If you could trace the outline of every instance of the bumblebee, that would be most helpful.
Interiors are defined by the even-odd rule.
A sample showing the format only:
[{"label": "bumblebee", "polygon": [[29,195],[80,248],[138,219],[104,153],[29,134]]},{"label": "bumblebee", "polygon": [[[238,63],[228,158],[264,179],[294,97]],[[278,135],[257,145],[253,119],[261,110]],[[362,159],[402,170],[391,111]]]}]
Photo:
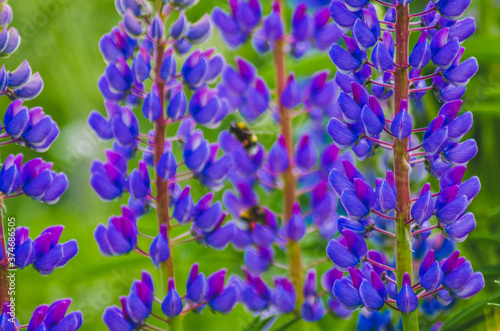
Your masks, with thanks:
[{"label": "bumblebee", "polygon": [[247,229],[251,229],[253,230],[257,224],[264,224],[266,220],[266,215],[264,211],[258,206],[255,206],[251,207],[247,210],[241,213],[240,218],[241,221],[243,222]]},{"label": "bumblebee", "polygon": [[229,131],[232,135],[236,137],[236,139],[242,143],[244,147],[247,152],[253,152],[256,146],[258,141],[257,136],[250,131],[250,129],[246,127],[244,123],[240,122],[232,122]]}]

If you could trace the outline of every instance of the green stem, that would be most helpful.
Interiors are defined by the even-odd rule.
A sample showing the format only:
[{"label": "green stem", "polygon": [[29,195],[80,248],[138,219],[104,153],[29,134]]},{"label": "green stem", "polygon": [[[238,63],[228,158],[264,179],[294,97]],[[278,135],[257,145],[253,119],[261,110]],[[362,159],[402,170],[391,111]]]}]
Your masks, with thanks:
[{"label": "green stem", "polygon": [[[164,223],[167,228],[167,238],[170,246],[170,257],[164,262],[160,263],[160,270],[163,293],[164,297],[168,291],[168,283],[170,278],[175,279],[174,256],[173,247],[171,244],[171,228],[169,220],[169,211],[168,180],[164,181],[161,177],[156,174],[155,177],[156,195],[155,197],[156,203],[158,230]],[[162,40],[156,43],[155,64],[154,62],[155,82],[158,86],[161,109],[161,117],[155,123],[154,152],[154,164],[157,165],[162,155],[167,133],[167,120],[165,114],[165,83],[160,75],[165,49],[165,41]],[[170,320],[169,327],[170,330],[182,330],[181,316]],[[155,10],[159,12],[164,25],[166,19],[162,14],[161,16],[163,5],[161,1],[155,1]]]},{"label": "green stem", "polygon": [[[283,175],[284,186],[283,191],[284,206],[283,215],[283,221],[288,222],[292,215],[293,207],[296,200],[296,179],[293,172],[293,139],[291,117],[290,111],[281,102],[281,95],[285,87],[286,81],[285,53],[284,48],[285,45],[284,36],[275,42],[273,53],[276,71],[276,90],[277,94],[276,101],[278,106],[280,117],[280,130],[285,140],[288,156],[290,161],[290,165]],[[289,261],[291,279],[297,295],[296,308],[299,311],[303,301],[302,285],[303,287],[303,270],[300,247],[298,243],[290,240],[287,244],[287,253]],[[284,0],[279,0],[280,10],[280,15],[283,16],[284,4]]]},{"label": "green stem", "polygon": [[[402,287],[403,274],[408,273],[413,279],[412,264],[412,255],[410,237],[410,216],[411,206],[409,172],[410,168],[409,163],[409,159],[407,151],[408,147],[408,138],[400,141],[395,137],[393,146],[394,150],[394,172],[396,181],[397,199],[396,228],[396,276],[399,289]],[[394,94],[395,94],[394,110],[395,116],[399,111],[401,101],[409,98],[408,59],[409,27],[409,7],[398,4],[396,9],[397,13],[395,29],[396,43],[396,66],[394,74],[395,84]],[[418,311],[407,314],[401,313],[402,322],[404,330],[419,330],[418,315]]]}]

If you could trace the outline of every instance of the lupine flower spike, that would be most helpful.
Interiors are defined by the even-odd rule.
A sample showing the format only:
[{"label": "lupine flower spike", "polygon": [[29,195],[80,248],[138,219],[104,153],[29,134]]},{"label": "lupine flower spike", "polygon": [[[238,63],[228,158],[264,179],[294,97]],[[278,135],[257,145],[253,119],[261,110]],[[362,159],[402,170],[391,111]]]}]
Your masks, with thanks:
[{"label": "lupine flower spike", "polygon": [[[465,86],[478,70],[476,58],[462,59],[464,49],[461,45],[475,30],[473,18],[460,19],[471,1],[429,2],[422,13],[411,13],[410,1],[378,2],[386,7],[384,18],[376,16],[381,11],[368,1],[332,0],[330,13],[337,26],[351,34],[344,36],[345,46],[334,42],[328,54],[337,68],[336,81],[342,91],[338,98],[338,113],[329,120],[327,131],[338,148],[350,148],[360,161],[381,153],[382,178],[366,180],[377,176],[375,170],[365,177],[353,164],[344,162],[344,169],[330,171],[329,183],[347,215],[337,222],[343,236],[331,240],[326,251],[339,273],[329,273],[327,289],[334,293],[333,307],[339,302],[347,309],[363,308],[358,321],[358,328],[379,329],[388,327],[391,316],[376,312],[385,306],[401,314],[402,329],[407,330],[419,329],[419,307],[426,314],[445,309],[456,298],[469,298],[485,287],[482,273],[474,273],[471,264],[454,249],[454,242],[463,242],[476,225],[474,215],[466,210],[481,188],[478,177],[463,180],[469,161],[478,153],[475,139],[461,141],[472,125],[472,112],[461,109]],[[414,104],[432,89],[441,103],[440,109],[427,127],[418,129]],[[367,251],[367,241],[373,247],[389,245],[395,247],[395,256],[390,258],[375,250]],[[424,169],[440,183],[435,187],[426,182],[420,189],[412,184],[425,182]],[[413,49],[409,49],[410,34],[418,34]],[[423,75],[432,62],[434,73]],[[418,277],[412,270],[413,265],[419,265]],[[392,169],[387,169],[387,157],[391,157]],[[436,310],[430,308],[430,302],[437,302]]]},{"label": "lupine flower spike", "polygon": [[[38,153],[47,151],[58,136],[60,131],[56,122],[39,107],[30,108],[23,102],[36,98],[43,89],[44,83],[39,73],[33,71],[28,61],[24,60],[16,69],[8,70],[3,64],[0,70],[0,96],[6,96],[11,100],[3,115],[3,122],[0,126],[0,146],[12,144],[19,145]],[[1,226],[0,231],[0,238],[6,241],[1,243],[0,254],[1,284],[9,284],[10,270],[32,268],[42,275],[47,276],[71,262],[78,252],[78,245],[75,239],[62,242],[64,226],[54,225],[46,228],[36,237],[30,237],[30,229],[22,225],[8,231],[14,234],[9,238],[7,231],[10,227]],[[7,200],[21,195],[25,195],[36,201],[48,204],[56,204],[69,186],[67,175],[57,171],[58,166],[39,157],[28,160],[20,153],[2,156],[0,171],[0,223],[4,224],[3,217],[8,205]],[[0,317],[0,329],[14,331],[24,327],[30,330],[63,330],[74,331],[80,329],[83,323],[82,312],[67,312],[71,299],[58,300],[49,305],[42,305],[34,309],[31,319],[22,324],[16,319],[15,292],[10,286],[0,286],[0,305],[2,309]],[[20,47],[21,39],[16,28],[9,26],[13,18],[13,10],[6,0],[0,2],[0,56],[4,58],[13,54]]]}]

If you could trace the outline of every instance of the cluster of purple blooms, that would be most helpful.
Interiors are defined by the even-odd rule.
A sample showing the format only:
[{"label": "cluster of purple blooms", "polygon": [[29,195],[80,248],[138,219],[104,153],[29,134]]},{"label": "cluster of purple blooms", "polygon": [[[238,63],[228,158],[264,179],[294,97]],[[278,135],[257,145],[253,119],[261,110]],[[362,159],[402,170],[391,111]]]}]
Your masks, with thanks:
[{"label": "cluster of purple blooms", "polygon": [[28,331],[43,330],[78,330],[82,325],[83,321],[81,312],[77,311],[67,313],[72,300],[70,299],[63,299],[55,301],[49,305],[39,305],[34,311],[28,324],[21,326],[16,319],[16,323],[12,323],[12,316],[15,316],[15,311],[6,303],[3,307],[2,312],[0,315],[0,329],[7,331],[15,331],[26,328]]},{"label": "cluster of purple blooms", "polygon": [[[120,214],[97,226],[93,236],[104,256],[117,256],[135,252],[151,259],[154,266],[162,271],[163,292],[160,299],[148,271],[132,284],[129,295],[120,298],[121,307],[107,307],[102,318],[110,330],[134,330],[166,322],[173,328],[182,315],[209,307],[214,312],[229,313],[239,301],[249,312],[264,319],[294,312],[307,322],[319,321],[329,312],[346,319],[354,309],[362,307],[358,320],[359,329],[378,329],[389,327],[392,317],[389,308],[408,316],[419,307],[429,316],[448,308],[458,299],[470,298],[484,287],[484,279],[455,248],[455,242],[463,242],[476,225],[473,214],[466,209],[481,188],[477,176],[463,181],[467,163],[478,153],[474,139],[460,142],[472,126],[472,112],[459,113],[466,84],[479,68],[474,58],[460,62],[464,49],[460,44],[476,30],[473,18],[460,19],[469,3],[458,0],[428,4],[424,12],[410,16],[408,2],[388,3],[384,19],[379,21],[374,5],[364,0],[334,0],[329,7],[320,6],[313,11],[302,3],[292,13],[289,35],[284,25],[282,2],[275,2],[266,17],[258,0],[229,0],[229,12],[219,8],[191,24],[184,13],[196,1],[180,0],[157,2],[154,7],[148,1],[118,0],[115,5],[123,20],[100,40],[99,46],[107,67],[97,84],[105,100],[106,116],[94,110],[87,121],[101,141],[112,141],[112,148],[105,151],[105,161],[95,160],[91,167],[91,185],[103,201],[116,201],[129,194]],[[178,246],[193,241],[216,250],[223,250],[230,244],[243,253],[243,276],[226,276],[225,268],[206,277],[195,263],[191,268],[183,295],[174,284],[173,250]],[[271,53],[276,65],[276,89],[274,94],[250,62],[237,57],[233,68],[213,49],[191,49],[210,38],[212,21],[229,47],[235,48],[250,41],[258,54]],[[237,111],[249,123],[274,121],[282,130],[268,151],[243,123],[233,123],[230,129],[221,131],[217,143],[209,142],[197,125],[210,129],[219,127],[227,115]],[[325,70],[301,79],[285,72],[283,55],[299,58],[329,49],[330,58],[337,68],[334,78]],[[398,265],[382,248],[394,246],[394,240],[400,240],[397,228],[401,221],[412,240],[413,259],[420,260],[418,276]],[[443,103],[436,118],[425,128],[415,128],[411,105],[432,89]],[[317,231],[328,257],[306,264],[299,245]],[[419,193],[405,199],[400,175],[423,184],[426,171],[439,180],[439,191],[432,194],[430,182],[425,184]],[[382,178],[374,171],[364,175],[354,164],[381,153]],[[222,201],[214,201],[214,193],[204,194],[195,203],[192,185],[201,185],[214,192],[222,189],[228,180],[234,188],[223,193]],[[153,208],[159,225],[155,235],[141,233],[139,223]],[[411,53],[402,60],[400,47],[408,47],[409,32],[421,33]],[[283,195],[283,208],[268,204],[258,197],[275,193]],[[318,277],[315,264],[332,260],[335,265]],[[293,116],[304,116],[303,127],[290,127]],[[160,304],[165,318],[152,313],[155,302]],[[150,241],[149,249],[141,249],[139,236]],[[139,124],[148,121],[154,126],[142,133]],[[398,15],[408,20],[408,26],[397,25]],[[403,40],[394,40],[399,29],[404,29]],[[188,230],[173,238],[177,227]],[[394,117],[385,110],[395,104]],[[442,234],[430,236],[433,229],[442,229]],[[289,269],[290,277],[282,275],[280,268]],[[273,285],[267,283],[269,273],[273,272]],[[424,76],[432,63],[435,72]],[[396,164],[394,171],[387,170],[390,163]],[[166,22],[172,22],[167,32]]]},{"label": "cluster of purple blooms", "polygon": [[[202,186],[212,191],[221,190],[232,166],[231,156],[221,153],[219,143],[210,143],[197,125],[210,129],[218,127],[231,110],[228,99],[223,98],[214,85],[225,67],[225,60],[212,49],[191,51],[179,64],[180,56],[190,51],[193,46],[206,40],[212,32],[212,23],[207,15],[195,23],[188,22],[185,12],[195,1],[178,1],[162,2],[153,8],[148,1],[121,0],[116,2],[117,11],[124,17],[122,21],[100,40],[99,46],[107,66],[97,85],[105,99],[106,117],[94,110],[89,116],[88,124],[102,141],[113,141],[113,147],[105,151],[106,161],[96,160],[91,165],[91,185],[103,201],[117,201],[126,193],[129,199],[122,207],[121,214],[110,217],[106,225],[100,223],[93,234],[102,254],[106,256],[117,256],[133,252],[149,257],[153,265],[162,271],[162,285],[156,291],[149,273],[143,271],[142,280],[133,282],[129,295],[120,299],[121,307],[113,306],[104,310],[103,319],[109,330],[134,330],[162,321],[173,323],[174,319],[191,312],[201,312],[207,305],[213,312],[229,313],[238,300],[237,286],[231,280],[225,281],[225,269],[206,277],[194,263],[187,280],[185,295],[180,294],[174,283],[173,249],[189,241],[222,251],[232,240],[236,230],[234,222],[225,222],[226,214],[220,201],[213,201],[214,193],[205,194],[195,201],[196,192],[191,185]],[[158,232],[151,237],[140,232],[140,220],[151,211],[155,209],[158,220]],[[154,298],[162,295],[161,308],[165,318],[152,314]],[[136,108],[154,127],[141,132],[140,121],[135,112]],[[141,249],[139,236],[149,239],[149,249]],[[173,237],[172,232],[173,227],[185,228],[186,232]],[[175,19],[168,30],[165,26],[167,19]],[[173,126],[177,132],[170,132]]]},{"label": "cluster of purple blooms", "polygon": [[[255,50],[262,54],[272,50],[275,42],[285,35],[284,26],[280,13],[281,8],[278,3],[274,1],[272,11],[267,17],[263,17],[262,6],[258,0],[238,1],[229,1],[230,13],[216,7],[212,13],[212,20],[220,32],[223,39],[230,47],[234,48],[242,45],[251,38]],[[290,54],[296,58],[300,58],[313,48],[322,51],[326,51],[332,43],[341,37],[343,33],[336,24],[332,23],[327,7],[320,7],[313,13],[309,13],[307,3],[302,3],[295,8],[291,22],[292,31],[290,35],[286,35]]]},{"label": "cluster of purple blooms", "polygon": [[[33,74],[29,63],[25,60],[17,69],[10,71],[3,66],[0,70],[0,95],[7,96],[12,100],[5,112],[0,134],[0,146],[15,144],[24,146],[37,152],[47,151],[59,134],[59,128],[49,115],[46,115],[41,107],[29,108],[23,105],[23,101],[33,99],[40,94],[43,88],[43,81],[38,73]],[[0,251],[0,267],[6,269],[24,268],[30,265],[42,275],[49,275],[57,268],[65,266],[78,252],[78,246],[76,240],[60,243],[60,238],[64,227],[55,225],[44,229],[40,235],[34,239],[29,238],[29,227],[16,227],[13,241],[3,242]],[[0,171],[0,208],[4,208],[6,200],[21,195],[29,196],[34,200],[48,204],[55,204],[68,187],[67,175],[53,171],[53,164],[38,158],[23,162],[23,154],[10,154],[3,159]],[[57,300],[49,306],[43,305],[36,308],[28,325],[28,330],[64,330],[73,331],[79,329],[82,324],[82,313],[76,312],[66,313],[71,299]],[[7,57],[17,50],[21,41],[18,31],[13,27],[8,27],[13,17],[12,7],[5,0],[0,2],[0,56]],[[21,325],[15,318],[15,308],[10,306],[9,288],[2,285],[1,294],[3,308],[0,317],[0,330],[18,330]],[[2,279],[2,284],[8,283],[7,279]],[[5,231],[1,237],[6,238]]]},{"label": "cluster of purple blooms", "polygon": [[[472,58],[462,61],[463,48],[460,44],[474,33],[475,27],[474,18],[460,19],[470,2],[453,0],[428,4],[423,13],[409,15],[408,2],[387,3],[384,19],[379,20],[374,6],[367,1],[335,0],[330,4],[330,12],[337,25],[349,33],[344,36],[345,47],[334,43],[328,54],[338,69],[335,80],[342,90],[338,98],[338,113],[328,122],[327,131],[338,148],[351,148],[360,161],[370,157],[381,151],[394,153],[394,161],[397,170],[398,162],[409,172],[423,164],[429,173],[440,182],[438,193],[432,193],[430,183],[426,183],[419,193],[404,201],[406,187],[396,185],[401,173],[388,170],[383,178],[368,181],[353,164],[344,163],[344,169],[331,171],[329,182],[347,215],[338,225],[341,236],[330,241],[326,252],[339,271],[348,272],[330,283],[334,298],[348,309],[363,307],[369,312],[380,310],[386,305],[407,315],[419,308],[419,300],[423,300],[422,310],[430,315],[444,309],[457,299],[468,299],[485,287],[481,272],[474,273],[469,261],[453,248],[453,242],[463,242],[476,225],[474,215],[466,209],[481,188],[477,176],[463,181],[467,163],[477,154],[477,143],[472,139],[460,142],[472,126],[472,112],[460,113],[465,86],[478,69],[477,60]],[[368,250],[366,239],[376,233],[387,236],[393,248],[393,239],[400,240],[391,223],[404,222],[403,230],[411,231],[413,256],[420,261],[418,276],[403,268],[395,257],[392,261],[382,251]],[[410,113],[411,101],[419,101],[427,91],[433,91],[443,104],[436,117],[426,128],[414,128],[414,116]],[[438,254],[426,242],[435,241],[437,237],[431,235],[432,229],[440,229],[447,240],[446,254]],[[394,116],[388,116],[384,111],[388,98],[397,95]],[[408,37],[411,32],[419,33],[420,37],[410,53],[403,49],[408,46]],[[397,18],[409,20],[399,24]],[[379,239],[374,237],[374,244],[380,244]],[[427,79],[432,79],[432,84],[426,85]],[[420,74],[434,69],[427,75]],[[421,131],[424,138],[417,138]]]},{"label": "cluster of purple blooms", "polygon": [[[183,315],[191,311],[199,313],[208,306],[211,310],[223,313],[229,313],[233,308],[238,298],[238,293],[235,286],[231,284],[231,279],[225,284],[226,269],[223,269],[212,274],[207,277],[202,273],[199,272],[198,264],[194,264],[191,268],[186,284],[185,295],[181,296],[176,288],[173,278],[169,280],[167,293],[161,304],[161,311],[170,319]],[[155,316],[152,312],[155,295],[153,280],[149,272],[143,271],[141,280],[135,280],[132,285],[128,296],[124,296],[120,298],[121,307],[115,306],[107,307],[103,315],[103,319],[105,323],[110,330],[134,330],[143,326],[149,316]]]},{"label": "cluster of purple blooms", "polygon": [[[328,310],[337,311],[334,301],[325,308],[322,292],[317,289],[316,271],[312,267],[304,278],[295,283],[285,276],[276,276],[272,287],[266,283],[266,274],[273,272],[282,264],[276,253],[285,250],[289,244],[298,245],[310,233],[318,230],[324,240],[330,239],[337,231],[337,201],[333,193],[328,190],[327,178],[330,171],[342,166],[342,161],[355,162],[352,153],[339,154],[339,148],[330,142],[323,129],[323,122],[336,113],[337,84],[328,78],[329,73],[325,71],[315,73],[312,77],[297,81],[293,73],[289,75],[281,94],[277,95],[278,107],[273,106],[269,92],[264,89],[265,83],[257,74],[257,69],[244,59],[236,58],[236,69],[228,66],[222,74],[222,79],[217,87],[222,97],[227,99],[231,109],[237,109],[248,122],[261,121],[267,111],[279,126],[285,121],[280,107],[297,115],[306,114],[306,122],[295,144],[282,132],[268,151],[248,133],[247,140],[223,131],[219,137],[222,149],[231,157],[233,166],[228,176],[236,191],[224,192],[223,205],[236,223],[236,233],[231,243],[235,249],[244,251],[244,278],[234,277],[239,283],[241,301],[250,313],[264,317],[298,312],[303,319],[310,322],[322,319]],[[291,22],[291,35],[286,35],[279,2],[274,2],[270,15],[262,17],[260,5],[257,1],[230,1],[231,15],[216,7],[212,13],[212,18],[222,37],[232,48],[241,45],[251,38],[253,46],[258,53],[277,52],[281,46],[293,57],[302,57],[315,49],[324,50],[344,34],[330,18],[327,8],[321,7],[312,15],[305,4],[296,7]],[[260,188],[269,193],[286,190],[286,173],[291,171],[295,179],[293,185],[297,196],[310,200],[309,205],[294,201],[288,220],[273,206],[259,200],[258,192]],[[239,19],[239,10],[251,8],[255,17],[243,31],[242,23],[250,17]]]}]

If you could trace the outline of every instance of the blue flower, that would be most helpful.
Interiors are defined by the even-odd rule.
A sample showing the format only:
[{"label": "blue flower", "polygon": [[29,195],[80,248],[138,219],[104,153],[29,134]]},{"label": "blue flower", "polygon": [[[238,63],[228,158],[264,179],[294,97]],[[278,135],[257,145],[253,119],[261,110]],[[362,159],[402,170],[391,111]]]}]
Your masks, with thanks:
[{"label": "blue flower", "polygon": [[205,297],[209,305],[212,309],[221,313],[227,313],[231,312],[235,305],[237,300],[238,294],[235,287],[231,285],[224,286],[224,282],[226,271],[226,269],[222,269],[210,275],[207,280],[208,282],[208,289]]},{"label": "blue flower", "polygon": [[165,315],[172,318],[181,314],[183,308],[183,304],[182,300],[175,287],[173,279],[169,279],[168,286],[168,292],[161,305],[162,310]]},{"label": "blue flower", "polygon": [[152,241],[149,250],[149,254],[154,265],[158,268],[161,263],[167,260],[170,256],[170,247],[168,241],[166,224],[162,224],[160,227],[160,231],[158,235]]},{"label": "blue flower", "polygon": [[63,226],[51,226],[42,231],[39,237],[33,240],[34,252],[33,266],[41,275],[47,275],[53,272],[56,268],[65,266],[67,262],[75,256],[78,251],[78,247],[77,243],[74,239],[62,244],[58,242],[61,234],[64,228]]},{"label": "blue flower", "polygon": [[28,325],[28,330],[62,330],[73,331],[77,330],[81,327],[83,322],[82,313],[78,311],[67,313],[68,308],[71,303],[72,299],[62,299],[53,302],[50,306],[46,305],[38,306],[34,311],[31,319]]},{"label": "blue flower", "polygon": [[117,255],[121,255],[130,252],[137,244],[138,233],[136,221],[137,222],[136,216],[133,211],[127,207],[122,207],[122,215],[110,217],[107,226],[100,224],[97,226],[94,232],[94,237],[102,254],[106,256]]},{"label": "blue flower", "polygon": [[303,292],[304,296],[304,302],[301,308],[301,315],[304,320],[310,322],[314,322],[322,319],[325,314],[324,304],[320,296],[317,295],[316,290],[316,274],[315,270],[310,270],[307,275],[305,280]]},{"label": "blue flower", "polygon": [[397,306],[403,313],[408,314],[414,311],[418,308],[418,300],[417,296],[411,286],[411,282],[410,277],[406,272],[403,277],[403,283],[402,287],[397,296],[396,302]]},{"label": "blue flower", "polygon": [[345,270],[350,267],[355,267],[365,258],[368,252],[365,240],[361,236],[350,230],[346,229],[342,232],[343,236],[343,240],[340,241],[335,239],[330,240],[326,250],[329,257],[335,264],[336,267],[341,270]]}]

